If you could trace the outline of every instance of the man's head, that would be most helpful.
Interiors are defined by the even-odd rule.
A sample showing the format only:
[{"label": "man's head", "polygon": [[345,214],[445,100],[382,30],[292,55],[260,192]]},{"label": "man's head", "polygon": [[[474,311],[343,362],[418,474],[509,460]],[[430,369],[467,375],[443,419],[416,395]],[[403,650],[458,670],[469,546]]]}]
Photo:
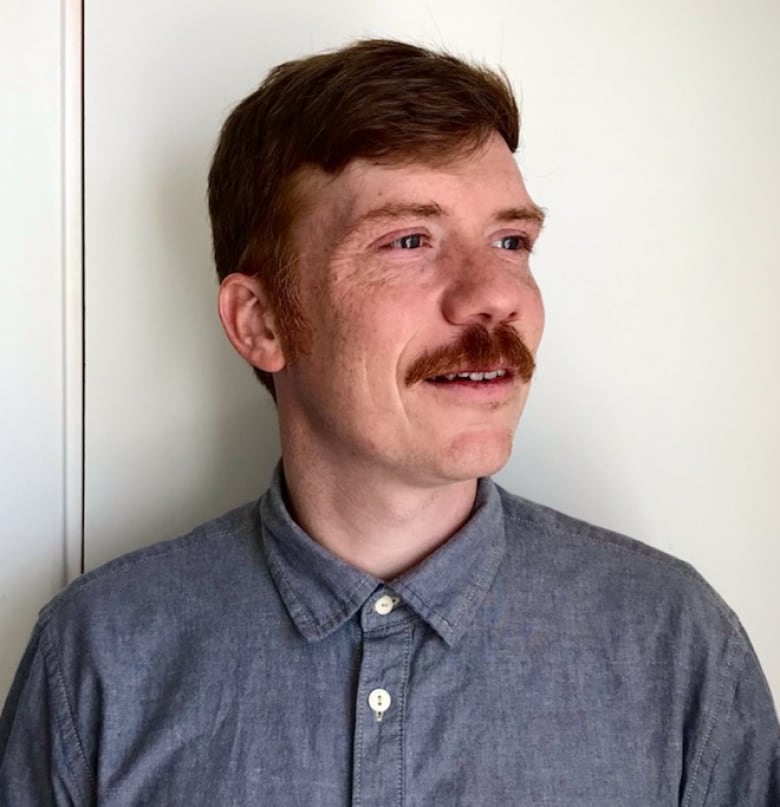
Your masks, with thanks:
[{"label": "man's head", "polygon": [[[299,298],[298,256],[291,236],[308,202],[300,180],[313,167],[335,177],[356,158],[386,164],[412,163],[443,164],[460,153],[475,151],[496,133],[513,153],[518,145],[519,125],[517,105],[506,79],[496,72],[408,44],[370,39],[333,52],[283,64],[273,69],[261,86],[235,108],[223,128],[209,176],[209,201],[216,265],[220,280],[235,272],[258,277],[275,315],[288,362],[309,349],[314,333]],[[256,367],[257,375],[273,394],[273,375]]]},{"label": "man's head", "polygon": [[518,114],[512,93],[501,75],[405,44],[381,41],[359,43],[340,51],[284,65],[274,70],[258,91],[238,106],[225,125],[210,177],[210,199],[217,264],[221,276],[220,315],[232,345],[260,374],[277,399],[285,463],[295,455],[338,477],[345,473],[425,487],[490,474],[505,464],[527,392],[544,319],[540,296],[529,267],[529,255],[542,223],[542,213],[529,197],[512,154],[518,140]]}]

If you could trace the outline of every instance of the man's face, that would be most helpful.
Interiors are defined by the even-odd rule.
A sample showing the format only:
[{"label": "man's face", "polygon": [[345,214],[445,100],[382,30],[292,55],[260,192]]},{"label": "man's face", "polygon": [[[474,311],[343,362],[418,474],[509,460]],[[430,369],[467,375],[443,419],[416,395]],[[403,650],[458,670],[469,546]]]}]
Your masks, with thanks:
[{"label": "man's face", "polygon": [[[360,473],[419,487],[471,479],[497,471],[508,459],[516,426],[528,391],[530,354],[536,351],[544,325],[541,296],[529,269],[529,250],[539,233],[541,221],[509,149],[497,134],[482,149],[442,165],[419,164],[379,165],[357,159],[335,178],[313,171],[302,180],[307,206],[295,222],[294,241],[300,260],[297,269],[301,306],[314,332],[310,351],[296,355],[275,378],[283,434],[290,433],[311,457],[324,458],[335,472]],[[528,350],[513,344],[517,333]]]}]

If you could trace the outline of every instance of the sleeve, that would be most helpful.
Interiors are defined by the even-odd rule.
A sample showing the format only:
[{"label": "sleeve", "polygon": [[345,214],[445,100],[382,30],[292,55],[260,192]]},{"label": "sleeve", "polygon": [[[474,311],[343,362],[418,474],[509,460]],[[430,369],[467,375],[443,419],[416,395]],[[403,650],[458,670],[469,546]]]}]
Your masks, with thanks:
[{"label": "sleeve", "polygon": [[723,705],[723,721],[712,737],[710,775],[701,779],[701,800],[694,798],[690,804],[700,804],[704,807],[778,807],[780,803],[780,727],[769,687],[752,648],[748,646],[741,671],[731,692],[731,696]]},{"label": "sleeve", "polygon": [[92,804],[90,779],[74,726],[61,672],[54,647],[47,639],[44,628],[37,626],[18,669],[0,718],[0,804],[16,807],[85,807]]}]

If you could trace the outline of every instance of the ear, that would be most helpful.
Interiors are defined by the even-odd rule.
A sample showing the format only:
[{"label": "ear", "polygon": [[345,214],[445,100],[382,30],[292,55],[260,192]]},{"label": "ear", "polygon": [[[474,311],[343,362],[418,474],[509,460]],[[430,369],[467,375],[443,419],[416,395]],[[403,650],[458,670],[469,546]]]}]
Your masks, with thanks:
[{"label": "ear", "polygon": [[219,316],[227,336],[235,350],[248,362],[255,367],[268,372],[277,372],[285,367],[286,362],[279,335],[276,320],[261,282],[256,277],[238,273],[233,273],[224,278],[220,286],[218,297]]}]

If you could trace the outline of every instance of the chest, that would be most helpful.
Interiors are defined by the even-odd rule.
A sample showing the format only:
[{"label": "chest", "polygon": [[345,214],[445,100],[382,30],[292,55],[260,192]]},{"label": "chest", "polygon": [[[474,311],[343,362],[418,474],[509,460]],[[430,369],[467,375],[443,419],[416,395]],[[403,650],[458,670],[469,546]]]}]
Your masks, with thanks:
[{"label": "chest", "polygon": [[319,642],[304,642],[299,635],[274,633],[274,642],[246,637],[238,644],[225,636],[167,653],[147,679],[109,700],[103,727],[105,755],[99,757],[98,786],[107,804],[132,805],[149,803],[316,805],[395,805],[399,807],[471,805],[645,806],[678,804],[682,776],[681,721],[674,707],[673,683],[653,674],[653,658],[603,645],[597,638],[567,644],[566,637],[515,624],[473,632],[452,648],[402,606],[386,621],[363,626],[358,619]]}]

